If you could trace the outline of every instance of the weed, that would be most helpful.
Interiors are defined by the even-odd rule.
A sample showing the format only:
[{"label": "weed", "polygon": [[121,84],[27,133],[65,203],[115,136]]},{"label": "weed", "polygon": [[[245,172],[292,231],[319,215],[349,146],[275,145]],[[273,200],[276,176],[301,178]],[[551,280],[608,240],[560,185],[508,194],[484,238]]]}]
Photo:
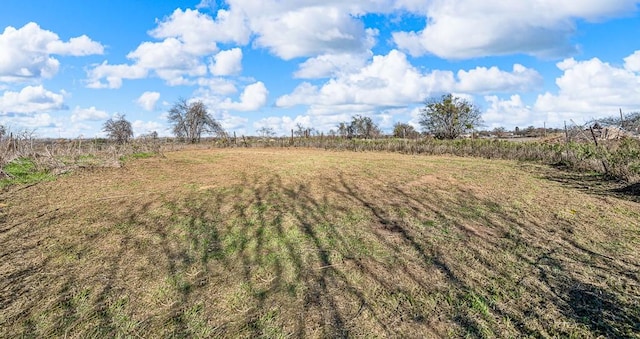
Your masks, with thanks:
[{"label": "weed", "polygon": [[30,184],[53,180],[54,176],[49,173],[45,170],[39,169],[35,162],[31,159],[27,158],[18,158],[4,166],[3,170],[10,178],[0,179],[0,189],[10,185],[21,184]]}]

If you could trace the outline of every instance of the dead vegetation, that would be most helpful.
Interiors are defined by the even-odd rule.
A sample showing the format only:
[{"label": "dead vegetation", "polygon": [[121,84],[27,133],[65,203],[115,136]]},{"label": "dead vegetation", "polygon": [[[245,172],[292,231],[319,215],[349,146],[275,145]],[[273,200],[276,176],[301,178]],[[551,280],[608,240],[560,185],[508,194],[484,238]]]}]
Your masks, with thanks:
[{"label": "dead vegetation", "polygon": [[640,205],[616,186],[604,187],[551,168],[505,161],[363,152],[359,153],[293,149],[216,149],[165,153],[166,157],[138,159],[121,168],[94,168],[32,186],[11,186],[0,194],[0,337],[85,337],[108,336],[174,337],[378,337],[637,337],[640,332]]}]

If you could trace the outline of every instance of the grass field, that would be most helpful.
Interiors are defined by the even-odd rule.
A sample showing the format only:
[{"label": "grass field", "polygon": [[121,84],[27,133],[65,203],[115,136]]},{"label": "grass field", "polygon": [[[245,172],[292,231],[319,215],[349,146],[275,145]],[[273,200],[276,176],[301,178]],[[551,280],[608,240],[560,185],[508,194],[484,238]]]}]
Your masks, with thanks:
[{"label": "grass field", "polygon": [[386,153],[333,152],[299,149],[224,149],[171,152],[162,157],[127,160],[122,168],[88,169],[34,185],[11,186],[0,192],[0,337],[137,337],[453,337],[640,337],[640,204],[637,197],[590,174],[578,175],[539,165],[467,158],[415,156]]}]

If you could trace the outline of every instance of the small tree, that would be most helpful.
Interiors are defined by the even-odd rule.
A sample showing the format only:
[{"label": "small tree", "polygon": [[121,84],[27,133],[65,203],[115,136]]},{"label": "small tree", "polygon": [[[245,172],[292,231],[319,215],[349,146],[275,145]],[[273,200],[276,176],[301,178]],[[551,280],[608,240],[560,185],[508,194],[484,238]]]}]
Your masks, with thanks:
[{"label": "small tree", "polygon": [[133,137],[133,132],[131,123],[127,120],[126,120],[124,115],[117,115],[114,117],[109,119],[104,123],[103,127],[103,131],[107,133],[108,138],[112,139],[118,143],[123,144],[129,141],[129,139]]},{"label": "small tree", "polygon": [[493,129],[493,133],[496,137],[501,138],[505,137],[507,134],[507,132],[505,128],[503,127],[497,127]]},{"label": "small tree", "polygon": [[220,136],[225,136],[226,134],[220,124],[208,113],[204,104],[201,100],[189,103],[184,99],[179,99],[169,111],[168,121],[173,125],[173,133],[176,137],[184,139],[191,143],[195,143],[200,142],[202,134],[214,134]]},{"label": "small tree", "polygon": [[397,138],[408,138],[412,139],[416,138],[420,135],[419,134],[412,125],[406,123],[402,123],[398,122],[394,125],[393,134],[393,136]]},{"label": "small tree", "polygon": [[347,123],[343,122],[341,122],[337,127],[337,132],[339,136],[344,137],[352,137],[353,133],[353,131],[351,125]]},{"label": "small tree", "polygon": [[275,136],[276,134],[273,128],[264,126],[257,130],[258,135],[265,138],[269,138]]},{"label": "small tree", "polygon": [[357,115],[352,117],[351,125],[351,129],[353,133],[358,137],[367,138],[372,138],[381,135],[381,132],[379,128],[373,121],[370,117],[366,117],[361,115]]},{"label": "small tree", "polygon": [[423,127],[424,131],[431,134],[438,139],[454,139],[465,133],[473,130],[482,124],[481,112],[476,106],[464,99],[448,94],[439,99],[433,98],[426,101],[425,106],[421,111],[419,124]]}]

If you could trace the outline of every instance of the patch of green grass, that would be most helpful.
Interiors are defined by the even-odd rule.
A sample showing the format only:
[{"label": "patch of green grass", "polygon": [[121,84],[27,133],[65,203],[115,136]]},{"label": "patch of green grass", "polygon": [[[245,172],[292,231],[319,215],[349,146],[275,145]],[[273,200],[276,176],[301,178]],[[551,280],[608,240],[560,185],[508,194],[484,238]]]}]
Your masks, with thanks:
[{"label": "patch of green grass", "polygon": [[53,180],[55,176],[42,169],[39,169],[33,160],[26,158],[18,158],[9,163],[3,168],[4,172],[11,177],[0,180],[0,189],[15,184],[31,184],[40,182]]}]

